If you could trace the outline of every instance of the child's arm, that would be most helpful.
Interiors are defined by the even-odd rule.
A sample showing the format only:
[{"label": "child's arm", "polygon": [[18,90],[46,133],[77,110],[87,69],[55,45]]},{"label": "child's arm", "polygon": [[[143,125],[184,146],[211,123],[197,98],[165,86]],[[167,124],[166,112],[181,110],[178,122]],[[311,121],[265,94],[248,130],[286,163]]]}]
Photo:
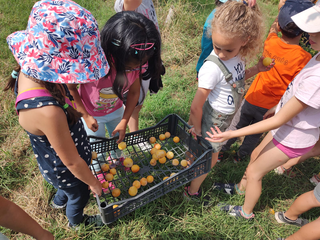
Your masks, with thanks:
[{"label": "child's arm", "polygon": [[139,79],[136,79],[134,83],[130,86],[128,93],[125,110],[124,113],[123,117],[119,124],[117,125],[115,129],[112,133],[112,137],[113,136],[118,132],[119,134],[119,138],[117,142],[118,143],[119,143],[124,139],[126,130],[127,124],[132,114],[134,109],[136,106],[139,99],[140,93],[140,83]]},{"label": "child's arm", "polygon": [[269,66],[265,66],[263,65],[263,61],[264,57],[262,56],[259,60],[257,64],[252,67],[245,70],[245,80],[246,80],[254,76],[260,72],[269,71],[275,64],[274,59],[272,59],[272,61],[270,65]]},{"label": "child's arm", "polygon": [[138,8],[142,2],[142,0],[124,0],[123,10],[126,11],[133,11],[137,9],[135,8]]},{"label": "child's arm", "polygon": [[275,20],[272,24],[269,31],[269,34],[273,33],[278,34],[279,29],[278,28],[278,15]]},{"label": "child's arm", "polygon": [[96,132],[98,129],[98,124],[96,119],[87,112],[82,102],[81,98],[77,89],[77,84],[67,84],[67,86],[70,92],[73,97],[76,104],[77,110],[78,111],[83,114],[82,115],[82,116],[85,121],[88,128],[94,132]]},{"label": "child's arm", "polygon": [[190,121],[193,125],[193,130],[192,130],[195,135],[201,136],[201,128],[202,112],[202,108],[207,98],[211,91],[210,89],[200,88],[199,86],[196,93],[191,105],[189,123]]},{"label": "child's arm", "polygon": [[212,127],[211,129],[213,134],[206,132],[211,138],[205,138],[209,141],[214,142],[223,142],[229,139],[243,136],[257,134],[269,131],[278,128],[282,125],[286,123],[308,106],[302,102],[295,97],[292,97],[280,110],[277,114],[272,117],[267,119],[251,125],[234,131],[228,131],[223,133],[217,128],[218,135]]},{"label": "child's arm", "polygon": [[53,148],[56,152],[63,163],[71,172],[74,176],[83,182],[87,184],[94,193],[101,196],[102,187],[100,182],[94,177],[85,161],[80,157],[74,142],[70,134],[67,120],[64,111],[60,107],[54,106],[46,106],[41,108],[20,111],[19,119],[21,126],[27,130],[32,128],[33,130],[36,125],[36,129],[46,136]]},{"label": "child's arm", "polygon": [[22,209],[14,203],[0,196],[0,225],[4,227],[8,228],[16,232],[20,232],[31,236],[38,240],[53,240],[54,238],[52,234],[43,228],[32,218]]}]

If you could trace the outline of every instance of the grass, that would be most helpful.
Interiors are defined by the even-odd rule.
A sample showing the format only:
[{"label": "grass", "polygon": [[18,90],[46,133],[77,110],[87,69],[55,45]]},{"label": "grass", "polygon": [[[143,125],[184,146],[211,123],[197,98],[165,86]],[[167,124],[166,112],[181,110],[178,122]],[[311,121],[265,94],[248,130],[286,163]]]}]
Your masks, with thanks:
[{"label": "grass", "polygon": [[[7,92],[0,91],[0,109],[1,114],[0,123],[0,194],[18,204],[39,223],[54,234],[57,239],[214,239],[274,239],[287,236],[298,230],[296,227],[279,225],[274,219],[273,215],[268,212],[270,208],[279,211],[287,209],[297,196],[314,188],[308,181],[313,172],[320,172],[320,166],[317,159],[310,159],[296,167],[297,177],[290,179],[270,173],[266,175],[263,181],[263,190],[261,198],[255,208],[256,219],[250,222],[234,219],[219,211],[215,204],[222,202],[226,202],[234,204],[243,204],[244,196],[229,196],[212,189],[212,182],[235,182],[239,181],[248,163],[242,162],[236,165],[229,160],[216,165],[209,174],[203,185],[204,191],[211,196],[210,206],[205,208],[196,203],[185,201],[182,196],[183,188],[178,189],[123,217],[114,223],[106,226],[99,230],[85,229],[74,231],[67,228],[67,220],[63,212],[55,211],[48,206],[49,199],[54,192],[53,188],[44,181],[38,169],[28,138],[19,125],[14,108],[14,95]],[[184,120],[188,120],[190,106],[197,87],[195,68],[200,52],[200,42],[204,21],[214,7],[213,0],[181,0],[177,1],[169,0],[154,0],[156,8],[163,41],[163,50],[162,55],[167,71],[163,78],[164,88],[157,95],[148,96],[140,115],[140,128],[150,127],[158,122],[170,113],[178,113]],[[25,29],[30,11],[35,0],[0,0],[0,90],[4,88],[6,80],[15,64],[14,59],[9,51],[5,40],[6,36],[15,31]],[[75,0],[81,5],[90,10],[97,20],[101,28],[109,17],[114,14],[113,1],[94,0],[96,1]],[[264,14],[266,27],[270,26],[277,14],[277,0],[265,1],[258,1]],[[4,228],[0,228],[10,239],[32,239],[27,236]],[[97,206],[93,197],[84,211],[88,214],[98,213]],[[314,209],[302,215],[312,221],[319,216],[319,210]],[[175,14],[170,26],[165,25],[165,21],[168,11],[172,6]]]}]

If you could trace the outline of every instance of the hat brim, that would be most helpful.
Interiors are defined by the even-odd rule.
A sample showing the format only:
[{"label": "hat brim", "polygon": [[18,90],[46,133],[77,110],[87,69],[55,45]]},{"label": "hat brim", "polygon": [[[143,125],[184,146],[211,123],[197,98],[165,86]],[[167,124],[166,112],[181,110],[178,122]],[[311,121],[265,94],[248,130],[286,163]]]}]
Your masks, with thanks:
[{"label": "hat brim", "polygon": [[320,32],[320,6],[318,5],[316,5],[291,17],[295,24],[302,30],[308,33],[313,33]]},{"label": "hat brim", "polygon": [[[35,46],[28,42],[28,34],[25,30],[13,33],[7,37],[7,42],[11,51],[21,68],[22,72],[30,76],[43,81],[55,83],[72,84],[87,83],[96,81],[105,76],[109,70],[109,66],[101,46],[99,46],[93,50],[95,52],[94,57],[88,58],[74,59],[70,58],[68,59],[59,57],[57,52],[55,56],[49,53],[45,53],[38,49],[39,46]],[[90,46],[92,52],[92,46],[91,47]]]}]

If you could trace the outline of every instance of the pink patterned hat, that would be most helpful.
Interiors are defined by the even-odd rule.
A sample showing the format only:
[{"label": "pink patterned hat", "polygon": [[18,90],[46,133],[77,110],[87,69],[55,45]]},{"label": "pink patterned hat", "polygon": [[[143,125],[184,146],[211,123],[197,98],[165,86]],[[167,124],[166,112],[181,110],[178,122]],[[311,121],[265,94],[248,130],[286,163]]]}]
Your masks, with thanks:
[{"label": "pink patterned hat", "polygon": [[85,83],[95,81],[105,76],[109,70],[109,66],[104,53],[101,47],[99,30],[96,20],[89,11],[70,0],[43,0],[38,2],[34,5],[28,20],[28,25],[26,30],[13,33],[7,37],[7,42],[16,60],[19,64],[23,73],[40,80],[56,83]]}]

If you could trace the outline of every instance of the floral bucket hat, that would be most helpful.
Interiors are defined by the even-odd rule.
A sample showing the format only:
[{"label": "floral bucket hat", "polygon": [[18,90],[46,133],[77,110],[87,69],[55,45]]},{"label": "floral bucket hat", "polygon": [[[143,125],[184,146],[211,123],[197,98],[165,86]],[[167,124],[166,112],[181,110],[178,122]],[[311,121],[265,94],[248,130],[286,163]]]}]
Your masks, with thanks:
[{"label": "floral bucket hat", "polygon": [[109,70],[109,66],[104,53],[101,47],[98,25],[95,19],[89,11],[70,0],[43,0],[38,2],[34,5],[29,18],[26,30],[13,33],[7,37],[7,42],[16,60],[19,64],[23,73],[39,80],[56,83],[65,83],[72,84],[93,82],[105,76]]}]

